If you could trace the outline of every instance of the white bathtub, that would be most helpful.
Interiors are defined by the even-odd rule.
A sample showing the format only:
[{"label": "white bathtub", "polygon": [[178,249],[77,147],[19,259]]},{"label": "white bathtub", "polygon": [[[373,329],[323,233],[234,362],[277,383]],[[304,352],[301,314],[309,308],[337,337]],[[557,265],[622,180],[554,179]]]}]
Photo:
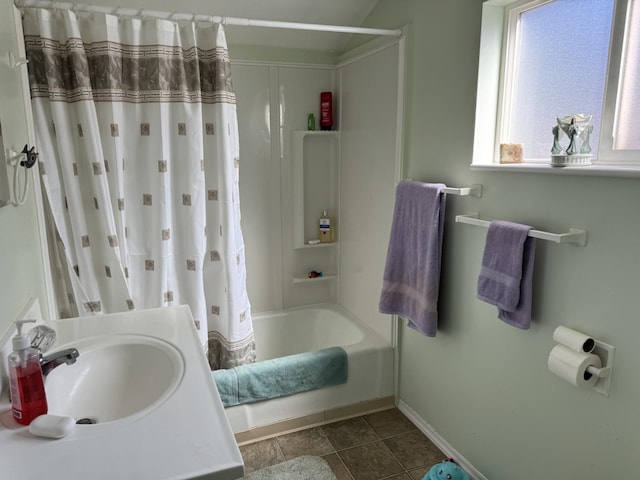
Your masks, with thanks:
[{"label": "white bathtub", "polygon": [[308,307],[302,307],[276,312],[257,314],[253,317],[258,361],[340,345],[347,351],[349,368],[348,381],[344,384],[251,404],[228,407],[226,412],[234,433],[246,432],[263,427],[281,425],[291,425],[294,418],[309,423],[321,423],[323,415],[351,405],[357,412],[358,404],[375,405],[377,401],[390,403],[393,395],[393,353],[391,345],[344,309],[334,304],[322,304]]}]

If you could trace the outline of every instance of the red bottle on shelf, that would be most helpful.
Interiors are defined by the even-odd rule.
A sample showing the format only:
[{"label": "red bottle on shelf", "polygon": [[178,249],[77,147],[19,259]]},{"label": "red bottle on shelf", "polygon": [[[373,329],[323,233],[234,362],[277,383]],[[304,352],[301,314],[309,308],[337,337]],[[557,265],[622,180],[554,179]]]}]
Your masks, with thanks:
[{"label": "red bottle on shelf", "polygon": [[333,125],[332,106],[332,92],[321,92],[320,100],[321,104],[320,113],[320,129],[325,131],[332,130]]}]

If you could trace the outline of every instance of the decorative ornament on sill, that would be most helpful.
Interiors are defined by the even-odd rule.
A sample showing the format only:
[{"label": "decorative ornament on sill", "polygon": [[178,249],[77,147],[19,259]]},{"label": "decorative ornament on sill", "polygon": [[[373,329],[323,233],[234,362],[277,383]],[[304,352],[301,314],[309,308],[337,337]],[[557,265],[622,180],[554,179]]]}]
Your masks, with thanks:
[{"label": "decorative ornament on sill", "polygon": [[[560,167],[569,166],[580,166],[591,165],[592,156],[589,141],[594,126],[590,124],[593,115],[576,114],[561,117],[557,117],[557,125],[552,128],[552,132],[554,137],[553,146],[551,150],[551,165]],[[569,138],[569,144],[564,150],[560,142],[563,133]]]}]

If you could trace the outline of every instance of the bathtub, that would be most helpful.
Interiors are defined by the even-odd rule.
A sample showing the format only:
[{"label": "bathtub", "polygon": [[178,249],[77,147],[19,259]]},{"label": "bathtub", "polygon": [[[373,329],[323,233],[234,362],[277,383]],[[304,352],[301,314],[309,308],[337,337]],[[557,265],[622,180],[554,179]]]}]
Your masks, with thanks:
[{"label": "bathtub", "polygon": [[270,430],[274,433],[319,423],[337,418],[393,406],[393,352],[390,344],[341,307],[333,304],[321,304],[308,307],[301,307],[275,312],[256,314],[253,318],[256,343],[257,361],[265,360],[340,345],[348,353],[348,383],[256,403],[228,407],[225,411],[235,434],[254,432],[258,438],[261,431],[266,435]]}]

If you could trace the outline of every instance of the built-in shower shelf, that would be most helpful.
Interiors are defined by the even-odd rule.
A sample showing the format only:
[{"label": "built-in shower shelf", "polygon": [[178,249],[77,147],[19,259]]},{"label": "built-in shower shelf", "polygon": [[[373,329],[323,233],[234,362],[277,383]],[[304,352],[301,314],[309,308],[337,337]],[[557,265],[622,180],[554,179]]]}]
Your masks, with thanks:
[{"label": "built-in shower shelf", "polygon": [[333,247],[337,245],[337,242],[331,242],[329,243],[308,244],[305,244],[301,246],[293,247],[296,249],[315,249],[320,248]]},{"label": "built-in shower shelf", "polygon": [[339,137],[339,131],[335,130],[329,130],[331,131],[323,130],[297,130],[293,132],[294,137],[315,136],[328,136]]},{"label": "built-in shower shelf", "polygon": [[326,281],[331,281],[336,279],[338,277],[335,275],[324,275],[321,277],[310,278],[306,277],[294,277],[293,282],[295,284],[310,283],[314,283]]}]

